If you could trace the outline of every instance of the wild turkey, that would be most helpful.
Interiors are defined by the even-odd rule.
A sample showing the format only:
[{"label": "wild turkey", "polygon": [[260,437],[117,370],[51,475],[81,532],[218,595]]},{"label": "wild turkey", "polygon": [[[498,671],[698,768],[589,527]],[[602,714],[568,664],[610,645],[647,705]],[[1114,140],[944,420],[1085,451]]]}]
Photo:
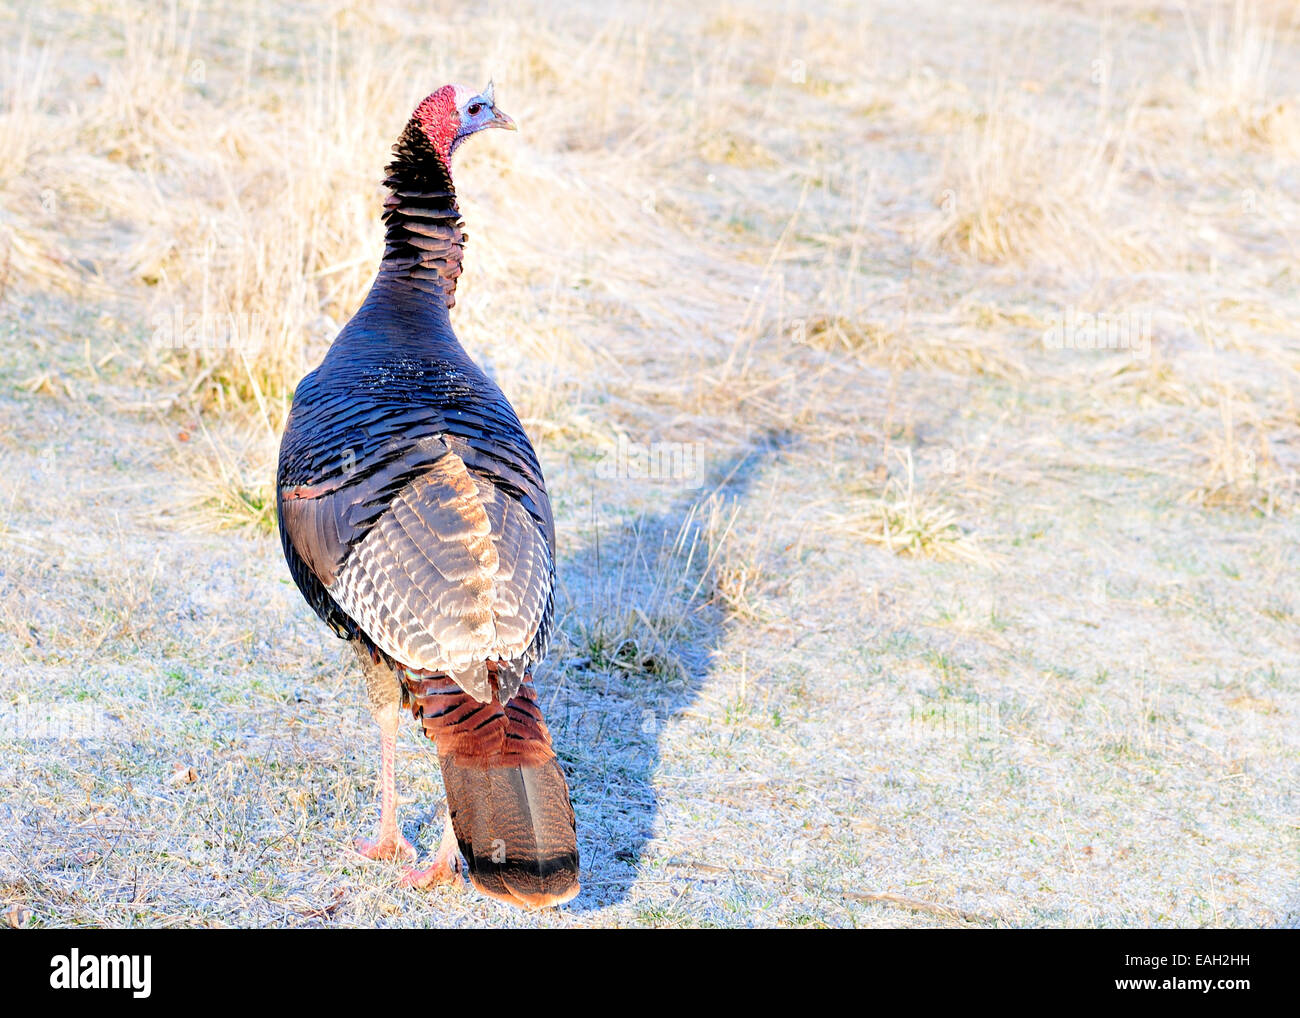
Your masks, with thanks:
[{"label": "wild turkey", "polygon": [[394,754],[400,706],[407,706],[436,746],[446,790],[448,823],[432,866],[405,874],[408,885],[458,882],[459,848],[473,884],[484,893],[519,906],[538,907],[563,903],[579,891],[575,820],[565,780],[534,692],[531,669],[546,651],[553,622],[554,523],[541,469],[529,440],[505,395],[466,355],[449,324],[465,240],[450,171],[451,155],[465,138],[486,128],[516,128],[495,105],[492,83],[481,93],[449,84],[418,105],[395,147],[386,182],[386,252],[366,300],[296,391],[279,455],[277,511],[284,553],[297,586],[317,614],[357,650],[381,740],[381,814],[377,838],[355,843],[367,857],[415,859],[415,850],[397,829]]}]

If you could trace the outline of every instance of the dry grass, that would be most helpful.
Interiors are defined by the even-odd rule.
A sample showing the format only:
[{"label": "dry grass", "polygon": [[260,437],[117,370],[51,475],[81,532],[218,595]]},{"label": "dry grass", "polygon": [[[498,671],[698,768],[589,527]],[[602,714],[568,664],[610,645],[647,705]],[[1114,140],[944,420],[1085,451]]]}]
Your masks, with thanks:
[{"label": "dry grass", "polygon": [[910,450],[905,450],[897,455],[903,473],[888,478],[881,494],[850,502],[847,513],[837,516],[834,525],[873,544],[877,544],[896,554],[962,562],[990,567],[992,560],[975,535],[962,528],[958,513],[938,500],[934,494],[918,491],[915,476],[915,464]]},{"label": "dry grass", "polygon": [[275,464],[260,428],[236,441],[227,441],[216,436],[200,417],[198,433],[181,432],[184,442],[179,439],[173,445],[177,466],[188,478],[186,489],[190,501],[181,507],[181,516],[187,524],[198,528],[211,527],[265,534],[274,533],[276,526],[274,487]]},{"label": "dry grass", "polygon": [[1276,458],[1267,430],[1259,423],[1239,420],[1232,393],[1222,388],[1219,394],[1219,416],[1215,426],[1208,428],[1197,447],[1202,453],[1202,480],[1186,497],[1207,506],[1247,509],[1267,515],[1294,509],[1300,496],[1300,472],[1285,469]]},{"label": "dry grass", "polygon": [[701,615],[709,611],[706,594],[717,584],[715,576],[729,530],[723,500],[716,498],[691,506],[673,534],[646,520],[634,524],[624,545],[605,550],[608,560],[594,562],[593,576],[585,577],[585,594],[591,600],[586,612],[575,619],[572,638],[579,667],[684,682],[698,668],[699,660],[691,660],[695,636],[702,626]]},{"label": "dry grass", "polygon": [[[1214,146],[1235,150],[1245,147],[1262,147],[1284,157],[1300,154],[1300,95],[1280,96],[1275,93],[1273,64],[1277,25],[1259,5],[1248,0],[1233,0],[1232,4],[1212,5],[1204,19],[1204,28],[1199,27],[1187,7],[1183,8],[1196,69],[1192,82],[1194,98],[1207,141]],[[1294,10],[1290,13],[1294,29]]]},{"label": "dry grass", "polygon": [[[934,3],[581,6],[266,5],[228,10],[182,0],[133,5],[63,0],[0,22],[0,716],[0,911],[24,925],[1285,925],[1297,923],[1296,747],[1300,417],[1296,143],[1297,24],[1284,5],[1020,5],[993,12]],[[453,321],[464,343],[509,393],[539,448],[556,508],[562,589],[555,650],[537,677],[551,730],[573,783],[586,890],[563,913],[519,916],[467,894],[415,895],[347,847],[373,820],[374,739],[349,658],[301,603],[271,535],[271,465],[292,389],[361,300],[379,258],[382,165],[413,104],[438,83],[491,78],[522,131],[467,144],[456,169],[470,242]],[[431,849],[442,792],[434,751],[405,730],[398,755],[407,836]],[[1049,346],[1043,335],[1067,311],[1152,322],[1142,351]],[[622,440],[697,448],[704,476],[647,477],[607,466]],[[12,731],[26,717],[93,720],[93,731]]]},{"label": "dry grass", "polygon": [[990,101],[990,109],[964,126],[951,144],[936,196],[937,213],[923,231],[924,240],[941,250],[963,254],[979,261],[1020,265],[1035,263],[1064,267],[1088,267],[1099,263],[1113,270],[1152,264],[1156,254],[1132,214],[1135,205],[1122,192],[1131,127],[1130,119],[1098,122],[1097,129],[1078,138],[1067,126],[1032,113],[1017,113],[1003,93]]},{"label": "dry grass", "polygon": [[887,318],[872,318],[870,309],[864,309],[856,315],[815,316],[806,323],[806,343],[811,347],[833,353],[845,353],[872,365],[879,365],[894,371],[913,369],[1010,376],[1023,373],[1023,363],[1017,351],[1006,343],[1004,337],[988,329],[986,319],[977,316],[974,329],[953,328],[953,313],[929,314],[897,314]]}]

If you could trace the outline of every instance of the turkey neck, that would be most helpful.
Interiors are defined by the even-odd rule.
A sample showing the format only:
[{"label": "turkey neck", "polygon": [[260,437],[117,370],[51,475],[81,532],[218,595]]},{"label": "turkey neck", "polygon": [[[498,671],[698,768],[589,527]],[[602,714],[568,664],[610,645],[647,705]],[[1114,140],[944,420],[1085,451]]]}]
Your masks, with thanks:
[{"label": "turkey neck", "polygon": [[387,166],[388,176],[384,182],[390,193],[385,202],[386,246],[376,288],[417,291],[449,308],[454,305],[456,282],[460,273],[465,239],[449,169],[416,120],[412,118],[394,149],[394,160]]}]

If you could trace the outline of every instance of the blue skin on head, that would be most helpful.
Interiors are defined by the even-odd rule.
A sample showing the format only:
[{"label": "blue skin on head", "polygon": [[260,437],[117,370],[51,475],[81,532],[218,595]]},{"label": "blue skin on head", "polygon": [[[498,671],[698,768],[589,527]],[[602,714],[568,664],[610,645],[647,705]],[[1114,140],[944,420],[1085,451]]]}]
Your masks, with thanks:
[{"label": "blue skin on head", "polygon": [[495,106],[494,87],[490,81],[488,85],[482,92],[474,93],[460,85],[455,86],[455,98],[460,127],[453,139],[451,148],[453,152],[462,140],[479,131],[490,128],[517,129],[513,120]]}]

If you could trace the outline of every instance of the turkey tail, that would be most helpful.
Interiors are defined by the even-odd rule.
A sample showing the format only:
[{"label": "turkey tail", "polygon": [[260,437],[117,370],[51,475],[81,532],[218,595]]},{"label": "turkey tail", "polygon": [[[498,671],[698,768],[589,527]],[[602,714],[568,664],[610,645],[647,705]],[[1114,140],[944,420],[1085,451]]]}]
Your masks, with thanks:
[{"label": "turkey tail", "polygon": [[561,904],[571,899],[579,889],[574,817],[564,776],[555,758],[537,766],[484,766],[477,760],[459,762],[453,757],[441,757],[448,807],[460,849],[467,862],[469,879],[481,892],[510,903],[535,908]]},{"label": "turkey tail", "polygon": [[553,749],[528,676],[509,703],[475,701],[450,677],[411,675],[405,680],[413,711],[438,749],[452,825],[472,883],[480,892],[517,906],[537,908],[561,904],[574,897],[579,889],[575,820],[565,777]]}]

